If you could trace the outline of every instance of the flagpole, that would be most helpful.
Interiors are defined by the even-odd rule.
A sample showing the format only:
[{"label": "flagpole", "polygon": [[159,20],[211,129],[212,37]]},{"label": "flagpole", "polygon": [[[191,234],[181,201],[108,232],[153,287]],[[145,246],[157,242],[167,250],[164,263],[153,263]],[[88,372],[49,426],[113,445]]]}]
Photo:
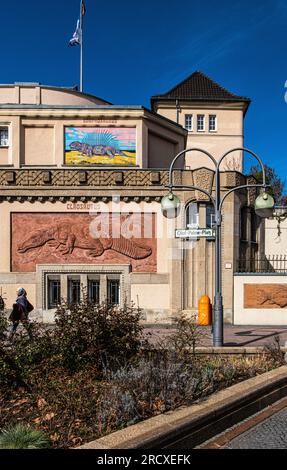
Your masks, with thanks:
[{"label": "flagpole", "polygon": [[80,92],[83,92],[83,13],[83,5],[82,0],[81,0],[80,5],[80,36],[81,34],[80,41]]}]

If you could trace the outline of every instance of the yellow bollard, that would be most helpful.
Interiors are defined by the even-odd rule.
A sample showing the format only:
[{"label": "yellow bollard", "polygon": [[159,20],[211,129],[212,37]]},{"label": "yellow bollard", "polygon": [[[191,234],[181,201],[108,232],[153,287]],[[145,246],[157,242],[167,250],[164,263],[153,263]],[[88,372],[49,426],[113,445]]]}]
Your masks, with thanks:
[{"label": "yellow bollard", "polygon": [[203,325],[207,326],[208,325],[212,325],[212,305],[210,301],[210,299],[207,295],[203,295],[199,300],[198,305],[198,321],[199,325]]}]

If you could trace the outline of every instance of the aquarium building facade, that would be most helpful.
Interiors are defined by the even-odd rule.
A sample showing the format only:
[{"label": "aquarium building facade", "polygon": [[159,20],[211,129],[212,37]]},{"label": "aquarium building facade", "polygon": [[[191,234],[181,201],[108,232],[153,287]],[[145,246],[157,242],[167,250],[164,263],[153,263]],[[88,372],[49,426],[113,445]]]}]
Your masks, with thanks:
[{"label": "aquarium building facade", "polygon": [[[199,299],[204,293],[214,298],[214,238],[183,239],[175,237],[175,230],[190,227],[213,227],[213,211],[206,196],[198,191],[178,191],[183,206],[176,219],[166,219],[161,212],[160,199],[167,194],[168,168],[175,155],[188,147],[205,148],[218,159],[226,149],[243,146],[243,122],[250,100],[229,92],[200,72],[196,72],[167,93],[152,96],[150,110],[142,106],[115,105],[94,96],[78,92],[76,88],[60,88],[31,83],[0,84],[0,203],[1,225],[0,289],[7,306],[11,309],[17,287],[23,286],[35,308],[33,317],[45,322],[53,322],[55,309],[62,297],[76,303],[85,291],[91,301],[97,303],[104,301],[120,305],[132,301],[143,309],[143,321],[150,323],[169,323],[179,312],[196,313]],[[234,275],[239,257],[250,257],[264,249],[263,230],[252,208],[257,193],[242,191],[230,195],[224,203],[223,226],[223,255],[222,266],[225,322],[234,323]],[[199,186],[212,193],[214,189],[214,171],[208,160],[196,152],[179,161],[175,174],[175,182]],[[242,174],[242,153],[237,151],[222,169],[221,180],[222,191],[255,180]]]}]

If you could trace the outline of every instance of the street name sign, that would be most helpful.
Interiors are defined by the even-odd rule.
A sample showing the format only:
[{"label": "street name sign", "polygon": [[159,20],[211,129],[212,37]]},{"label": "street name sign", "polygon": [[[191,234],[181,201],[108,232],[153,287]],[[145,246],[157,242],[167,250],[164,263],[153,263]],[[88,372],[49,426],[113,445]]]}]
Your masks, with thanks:
[{"label": "street name sign", "polygon": [[175,237],[178,238],[214,238],[215,236],[215,230],[211,228],[195,228],[193,229],[176,229],[175,233]]}]

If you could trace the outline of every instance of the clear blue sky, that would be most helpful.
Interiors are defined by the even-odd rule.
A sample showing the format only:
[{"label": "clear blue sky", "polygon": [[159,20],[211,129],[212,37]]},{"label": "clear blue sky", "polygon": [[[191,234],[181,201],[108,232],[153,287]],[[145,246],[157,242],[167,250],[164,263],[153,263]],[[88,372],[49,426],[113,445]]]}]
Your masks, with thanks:
[{"label": "clear blue sky", "polygon": [[[245,121],[245,144],[259,154],[267,164],[273,166],[282,177],[287,179],[287,104],[284,99],[287,76],[287,0],[221,0],[200,2],[196,0],[147,0],[140,2],[128,0],[112,0],[105,2],[98,0],[85,0],[86,7],[85,24],[85,91],[96,95],[116,104],[150,105],[149,99],[151,95],[165,92],[194,71],[200,70],[233,92],[250,97],[252,102]],[[78,84],[79,46],[69,47],[68,42],[74,32],[79,12],[79,0],[51,0],[47,1],[31,0],[10,0],[1,3],[1,55],[0,82],[33,81],[51,85],[70,86]]]}]

